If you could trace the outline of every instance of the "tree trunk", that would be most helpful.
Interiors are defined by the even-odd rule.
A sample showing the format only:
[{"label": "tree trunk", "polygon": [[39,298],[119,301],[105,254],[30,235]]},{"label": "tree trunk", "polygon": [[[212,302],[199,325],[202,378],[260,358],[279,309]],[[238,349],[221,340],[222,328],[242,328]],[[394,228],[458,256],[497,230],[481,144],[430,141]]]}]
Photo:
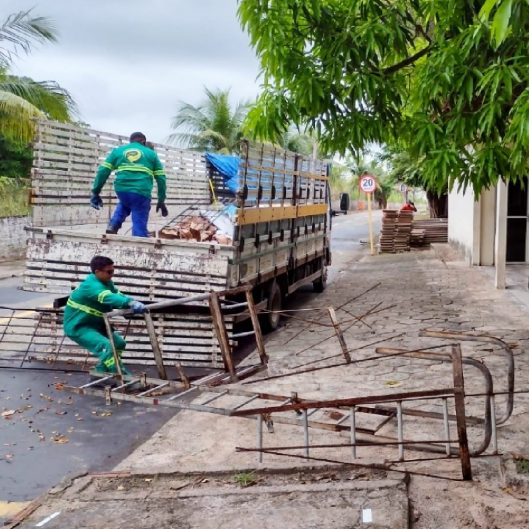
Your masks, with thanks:
[{"label": "tree trunk", "polygon": [[448,218],[448,195],[444,193],[440,195],[431,191],[427,191],[427,198],[429,206],[430,212],[430,218]]}]

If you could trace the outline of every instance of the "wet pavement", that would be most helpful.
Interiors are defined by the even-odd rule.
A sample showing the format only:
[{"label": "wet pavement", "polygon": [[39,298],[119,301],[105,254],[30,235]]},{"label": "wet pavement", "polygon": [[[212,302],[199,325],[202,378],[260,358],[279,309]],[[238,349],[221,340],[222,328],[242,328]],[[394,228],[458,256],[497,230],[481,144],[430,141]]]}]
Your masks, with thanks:
[{"label": "wet pavement", "polygon": [[126,456],[175,414],[175,410],[133,405],[129,403],[107,407],[100,398],[85,396],[81,397],[58,389],[62,384],[79,385],[88,382],[88,374],[30,370],[2,369],[0,375],[0,437],[0,500],[13,501],[31,500],[67,475],[110,468]]}]

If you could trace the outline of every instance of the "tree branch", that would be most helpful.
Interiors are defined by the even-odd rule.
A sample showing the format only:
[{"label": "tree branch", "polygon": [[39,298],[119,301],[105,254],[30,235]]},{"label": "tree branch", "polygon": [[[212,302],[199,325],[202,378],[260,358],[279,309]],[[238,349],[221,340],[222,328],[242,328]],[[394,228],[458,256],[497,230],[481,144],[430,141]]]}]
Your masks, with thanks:
[{"label": "tree branch", "polygon": [[425,55],[432,49],[432,46],[428,46],[415,54],[410,56],[398,63],[388,67],[382,70],[382,74],[391,74],[403,68],[412,64]]}]

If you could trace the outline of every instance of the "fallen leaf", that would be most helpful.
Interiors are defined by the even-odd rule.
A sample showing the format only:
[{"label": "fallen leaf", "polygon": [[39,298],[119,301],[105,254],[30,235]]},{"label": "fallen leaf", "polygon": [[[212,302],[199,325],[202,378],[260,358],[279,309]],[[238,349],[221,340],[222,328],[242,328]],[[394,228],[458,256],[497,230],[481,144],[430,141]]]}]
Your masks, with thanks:
[{"label": "fallen leaf", "polygon": [[9,418],[16,413],[16,410],[8,410],[1,413],[1,416],[7,419],[8,418]]},{"label": "fallen leaf", "polygon": [[397,387],[402,385],[402,382],[394,380],[389,380],[384,383],[384,385],[387,387]]},{"label": "fallen leaf", "polygon": [[65,444],[69,442],[69,440],[66,436],[62,435],[54,435],[56,436],[52,437],[52,441],[57,444]]},{"label": "fallen leaf", "polygon": [[92,415],[93,414],[100,417],[107,417],[112,415],[112,412],[100,411],[102,412],[95,410],[97,411],[92,411]]}]

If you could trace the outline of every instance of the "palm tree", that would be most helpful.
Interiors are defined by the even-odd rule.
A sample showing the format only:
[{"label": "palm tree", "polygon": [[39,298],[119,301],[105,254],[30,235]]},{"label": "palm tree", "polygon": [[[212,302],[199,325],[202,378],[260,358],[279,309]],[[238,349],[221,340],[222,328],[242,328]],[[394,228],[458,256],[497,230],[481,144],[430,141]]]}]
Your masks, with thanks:
[{"label": "palm tree", "polygon": [[47,117],[61,121],[69,121],[72,115],[77,112],[76,105],[68,92],[52,81],[38,82],[26,77],[20,77],[9,74],[9,67],[20,51],[29,53],[33,42],[56,42],[55,29],[49,20],[43,17],[33,17],[30,10],[15,13],[9,16],[0,27],[0,135],[18,142],[27,143],[33,138],[34,130],[34,118]]},{"label": "palm tree", "polygon": [[281,137],[279,141],[281,148],[304,155],[318,157],[319,153],[319,143],[315,135],[309,131],[301,132],[292,124],[285,133]]},{"label": "palm tree", "polygon": [[229,101],[229,90],[210,90],[205,87],[206,100],[198,107],[184,102],[180,102],[177,114],[173,117],[171,125],[173,129],[182,129],[168,136],[168,141],[183,147],[199,150],[208,150],[224,154],[229,154],[238,151],[239,143],[243,135],[242,130],[242,123],[249,108],[249,102],[238,102],[233,109]]}]

